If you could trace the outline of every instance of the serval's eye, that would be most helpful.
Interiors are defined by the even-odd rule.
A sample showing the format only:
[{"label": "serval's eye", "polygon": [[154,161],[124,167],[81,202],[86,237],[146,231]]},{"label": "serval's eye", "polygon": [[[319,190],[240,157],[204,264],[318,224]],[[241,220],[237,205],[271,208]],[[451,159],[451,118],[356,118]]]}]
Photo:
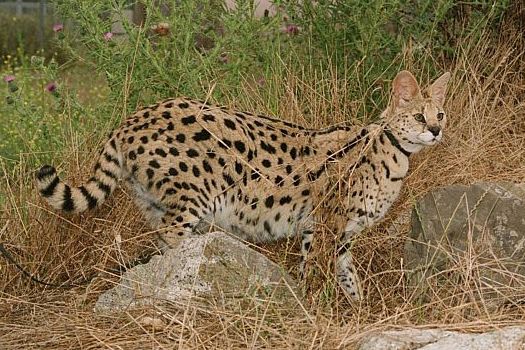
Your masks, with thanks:
[{"label": "serval's eye", "polygon": [[444,113],[440,112],[437,114],[437,118],[439,122],[440,121],[443,120],[444,116]]},{"label": "serval's eye", "polygon": [[414,116],[415,120],[422,123],[425,122],[425,118],[423,114],[419,113]]}]

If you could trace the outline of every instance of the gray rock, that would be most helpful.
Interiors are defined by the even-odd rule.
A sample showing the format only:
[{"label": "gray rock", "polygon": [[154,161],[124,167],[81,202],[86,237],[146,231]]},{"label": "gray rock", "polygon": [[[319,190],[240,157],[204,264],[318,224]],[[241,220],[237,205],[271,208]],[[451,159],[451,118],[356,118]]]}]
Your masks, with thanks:
[{"label": "gray rock", "polygon": [[479,334],[455,332],[438,329],[408,329],[397,331],[387,331],[372,335],[363,340],[360,345],[359,350],[518,350],[522,350],[525,346],[525,327],[519,327],[515,326]]},{"label": "gray rock", "polygon": [[479,183],[469,186],[455,185],[433,191],[418,201],[412,215],[412,230],[405,246],[405,259],[407,266],[412,272],[409,276],[411,284],[424,290],[427,279],[431,275],[436,276],[445,269],[449,275],[455,272],[464,273],[465,262],[471,263],[472,283],[476,284],[482,298],[488,300],[496,298],[503,288],[507,288],[505,295],[512,291],[522,290],[525,279],[525,185],[518,185],[507,183]]},{"label": "gray rock", "polygon": [[119,284],[101,295],[95,305],[95,311],[114,311],[154,304],[166,301],[185,304],[191,299],[197,302],[219,303],[226,307],[257,301],[264,303],[271,302],[279,305],[287,303],[295,305],[299,294],[295,282],[280,266],[236,239],[220,232],[213,232],[205,235],[193,236],[182,240],[176,248],[167,250],[163,255],[154,256],[148,263],[133,267],[124,273]]}]

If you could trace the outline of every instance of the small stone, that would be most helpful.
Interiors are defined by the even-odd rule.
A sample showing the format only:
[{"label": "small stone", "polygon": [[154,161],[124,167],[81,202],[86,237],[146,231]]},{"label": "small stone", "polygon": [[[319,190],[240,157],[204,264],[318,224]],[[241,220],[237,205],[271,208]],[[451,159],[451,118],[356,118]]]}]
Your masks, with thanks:
[{"label": "small stone", "polygon": [[525,327],[507,327],[505,328],[480,334],[455,332],[438,329],[407,329],[396,331],[386,331],[371,335],[362,340],[358,350],[469,350],[484,350],[491,349],[522,350],[525,343]]}]

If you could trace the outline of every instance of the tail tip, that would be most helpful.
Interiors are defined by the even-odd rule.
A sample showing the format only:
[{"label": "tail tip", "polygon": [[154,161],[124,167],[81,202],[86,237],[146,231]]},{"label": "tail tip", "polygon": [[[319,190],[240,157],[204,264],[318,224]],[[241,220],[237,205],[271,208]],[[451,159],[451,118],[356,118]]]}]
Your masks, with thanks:
[{"label": "tail tip", "polygon": [[40,181],[41,181],[52,176],[56,174],[56,170],[53,166],[47,165],[43,165],[36,173],[36,178]]}]

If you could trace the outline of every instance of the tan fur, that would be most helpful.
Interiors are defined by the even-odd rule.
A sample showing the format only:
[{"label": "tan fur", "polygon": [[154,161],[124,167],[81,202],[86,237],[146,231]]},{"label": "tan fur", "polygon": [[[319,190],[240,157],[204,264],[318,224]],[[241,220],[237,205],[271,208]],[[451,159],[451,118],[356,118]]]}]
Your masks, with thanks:
[{"label": "tan fur", "polygon": [[391,105],[383,112],[380,123],[361,128],[341,125],[319,130],[311,130],[274,118],[244,113],[184,98],[170,99],[142,109],[131,116],[111,135],[95,168],[94,177],[83,187],[71,187],[59,181],[54,168],[45,165],[37,176],[39,190],[53,207],[79,213],[102,203],[115,188],[118,179],[123,179],[135,193],[137,203],[152,226],[167,228],[163,240],[169,244],[185,234],[204,233],[213,225],[252,242],[271,241],[298,233],[303,236],[302,251],[304,258],[309,251],[316,223],[316,208],[322,206],[344,223],[340,228],[341,240],[338,256],[338,280],[352,298],[360,298],[362,293],[349,251],[349,242],[352,236],[381,219],[397,197],[409,168],[409,155],[439,142],[446,123],[443,105],[449,74],[445,73],[429,87],[430,97],[423,97],[415,78],[407,71],[401,71],[393,81]]}]

